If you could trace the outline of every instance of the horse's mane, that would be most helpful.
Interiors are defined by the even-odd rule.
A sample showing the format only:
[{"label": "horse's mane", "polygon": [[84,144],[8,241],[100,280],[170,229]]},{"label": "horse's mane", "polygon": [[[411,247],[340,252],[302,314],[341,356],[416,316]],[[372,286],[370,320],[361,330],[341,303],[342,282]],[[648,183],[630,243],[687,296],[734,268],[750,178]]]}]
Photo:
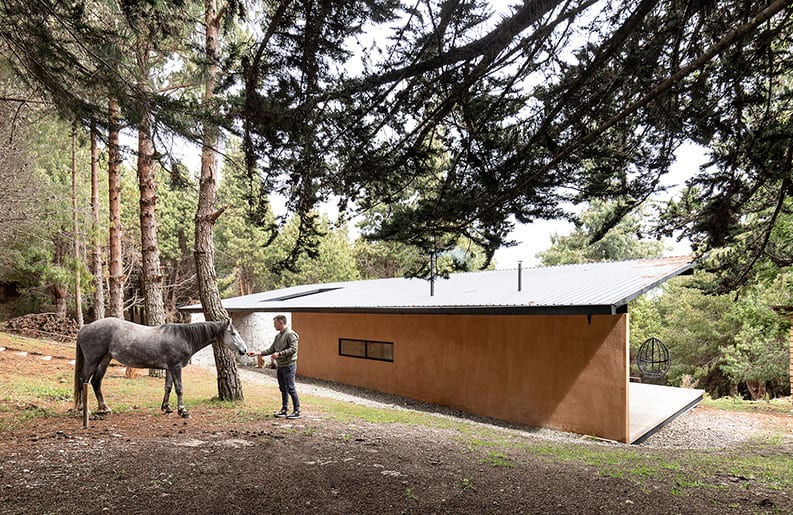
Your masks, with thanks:
[{"label": "horse's mane", "polygon": [[225,322],[195,322],[193,323],[170,323],[162,325],[160,329],[169,334],[178,335],[194,343],[202,343],[217,339],[221,335],[222,329],[225,325]]}]

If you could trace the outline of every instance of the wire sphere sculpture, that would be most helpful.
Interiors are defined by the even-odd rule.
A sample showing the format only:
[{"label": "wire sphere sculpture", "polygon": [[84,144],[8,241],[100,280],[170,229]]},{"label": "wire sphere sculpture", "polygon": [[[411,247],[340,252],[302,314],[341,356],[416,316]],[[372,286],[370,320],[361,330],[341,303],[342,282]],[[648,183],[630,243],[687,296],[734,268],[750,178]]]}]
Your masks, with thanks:
[{"label": "wire sphere sculpture", "polygon": [[652,337],[644,342],[640,347],[637,356],[637,365],[639,369],[646,377],[653,378],[659,378],[664,376],[670,368],[670,355],[668,349],[662,341],[656,338]]}]

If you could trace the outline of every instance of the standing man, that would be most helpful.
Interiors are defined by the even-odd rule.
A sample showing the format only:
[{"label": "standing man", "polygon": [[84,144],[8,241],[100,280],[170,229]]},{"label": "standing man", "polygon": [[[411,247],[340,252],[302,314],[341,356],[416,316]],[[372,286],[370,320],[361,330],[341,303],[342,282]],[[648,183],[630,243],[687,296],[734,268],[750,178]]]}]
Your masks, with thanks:
[{"label": "standing man", "polygon": [[[279,418],[296,419],[301,417],[299,400],[295,385],[295,380],[297,363],[299,335],[288,326],[286,316],[278,315],[273,318],[275,328],[278,332],[275,337],[272,346],[258,353],[259,356],[271,355],[276,362],[278,383],[282,398],[282,409],[273,415]],[[293,412],[288,414],[288,401],[291,396],[293,407]],[[256,356],[256,352],[248,352],[248,356]]]}]

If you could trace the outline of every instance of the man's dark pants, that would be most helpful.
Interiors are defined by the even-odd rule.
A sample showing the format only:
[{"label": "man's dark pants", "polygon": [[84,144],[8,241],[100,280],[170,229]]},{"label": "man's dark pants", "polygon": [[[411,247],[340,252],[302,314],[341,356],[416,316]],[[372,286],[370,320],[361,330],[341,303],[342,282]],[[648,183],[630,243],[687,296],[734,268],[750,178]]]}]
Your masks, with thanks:
[{"label": "man's dark pants", "polygon": [[297,365],[293,364],[291,365],[277,368],[277,378],[279,387],[282,397],[282,407],[285,411],[288,407],[288,401],[291,396],[294,411],[300,411],[300,404],[295,384],[296,369]]}]

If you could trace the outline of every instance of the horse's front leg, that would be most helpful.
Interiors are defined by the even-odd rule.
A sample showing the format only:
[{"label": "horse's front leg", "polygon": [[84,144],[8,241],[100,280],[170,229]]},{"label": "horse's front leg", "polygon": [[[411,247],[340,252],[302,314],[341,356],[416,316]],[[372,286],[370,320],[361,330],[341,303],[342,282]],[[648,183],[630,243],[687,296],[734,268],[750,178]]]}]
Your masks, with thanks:
[{"label": "horse's front leg", "polygon": [[177,400],[178,412],[182,417],[187,418],[190,416],[188,410],[185,408],[183,400],[183,393],[181,375],[181,365],[176,365],[171,372],[173,379],[175,389],[177,396]]},{"label": "horse's front leg", "polygon": [[172,387],[173,383],[173,378],[170,370],[166,370],[165,382],[164,391],[164,395],[163,400],[161,406],[161,410],[165,413],[172,413],[173,411],[169,405],[169,400]]}]

